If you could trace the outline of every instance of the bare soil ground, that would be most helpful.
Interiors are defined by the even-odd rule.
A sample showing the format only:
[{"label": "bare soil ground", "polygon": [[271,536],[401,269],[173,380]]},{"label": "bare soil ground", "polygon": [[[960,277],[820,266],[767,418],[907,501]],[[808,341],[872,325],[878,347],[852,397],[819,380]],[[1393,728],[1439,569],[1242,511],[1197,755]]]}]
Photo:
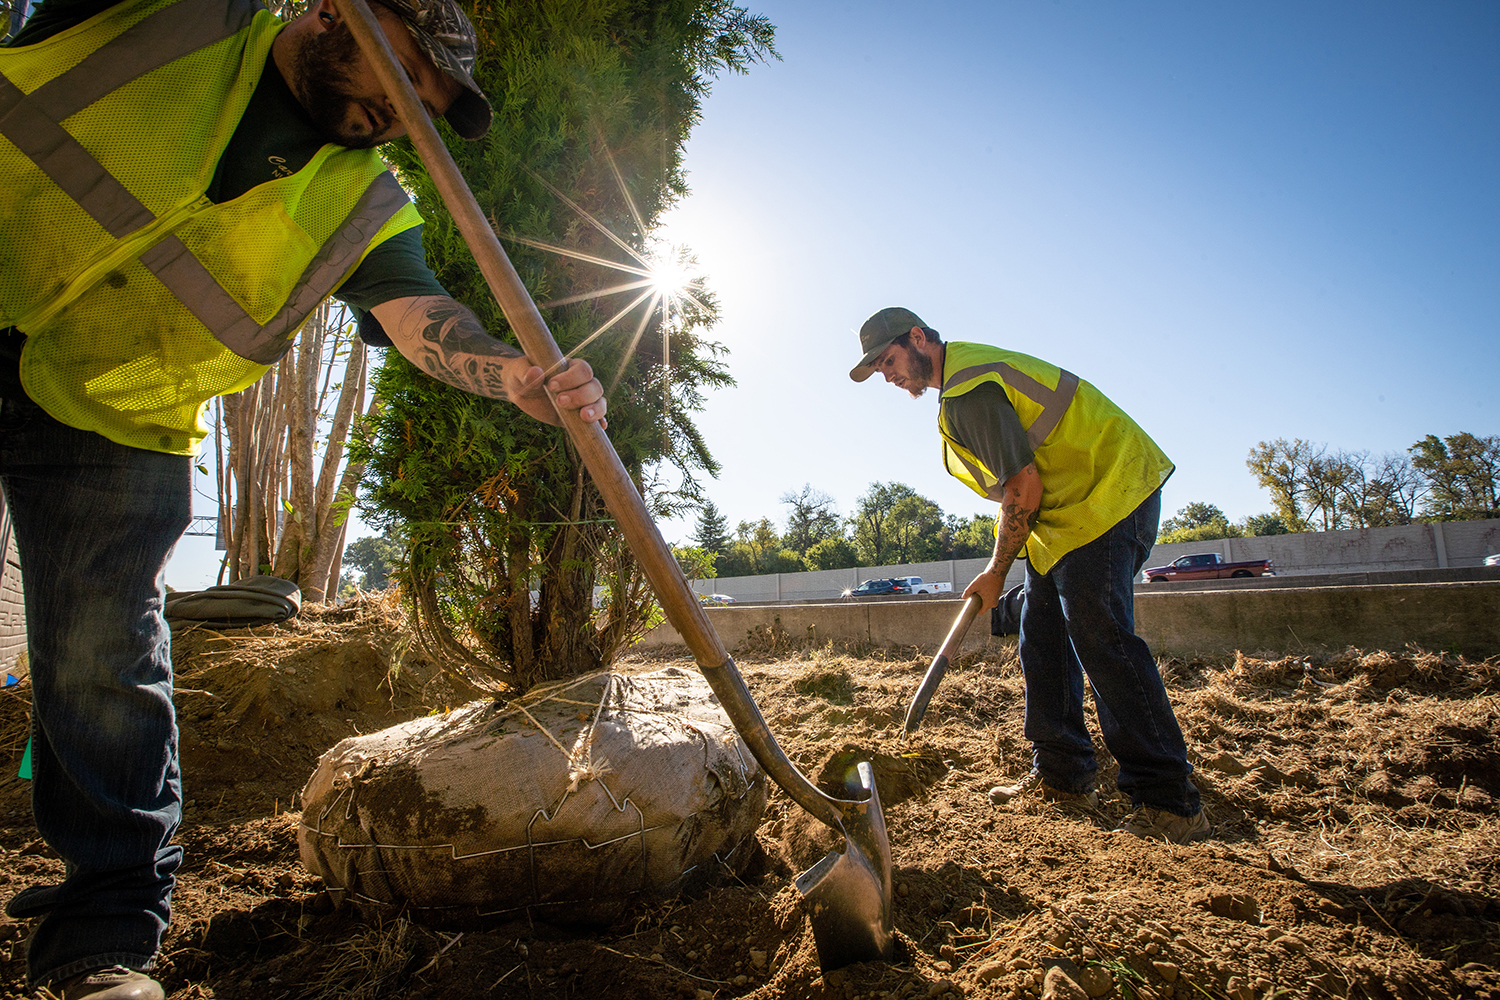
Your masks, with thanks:
[{"label": "bare soil ground", "polygon": [[[400,616],[388,600],[367,599],[335,610],[312,608],[282,627],[179,632],[174,641],[187,803],[176,914],[158,974],[174,1000],[193,998],[684,998],[1058,998],[1273,1000],[1278,996],[1320,998],[1500,997],[1500,658],[1478,661],[1417,650],[1272,651],[1225,660],[1162,661],[1216,833],[1208,843],[1180,848],[1109,832],[1126,814],[1105,755],[1105,804],[1098,813],[1025,801],[992,807],[987,788],[1025,774],[1030,759],[1021,732],[1022,685],[1012,641],[962,655],[933,701],[921,732],[903,741],[899,725],[931,649],[798,648],[783,635],[749,635],[736,657],[772,728],[810,777],[854,754],[875,757],[894,855],[897,961],[823,974],[791,879],[833,845],[826,831],[776,792],[757,835],[765,857],[752,876],[684,899],[639,903],[611,927],[582,932],[525,920],[461,929],[422,926],[399,917],[372,924],[335,901],[298,863],[296,796],[322,752],[339,740],[480,697],[478,689],[403,647]],[[13,776],[26,735],[26,684],[0,696],[0,896],[62,876],[62,864],[34,834],[26,784]],[[24,997],[25,922],[0,921],[0,997]],[[681,650],[625,657],[620,669],[652,669],[688,656]]]}]

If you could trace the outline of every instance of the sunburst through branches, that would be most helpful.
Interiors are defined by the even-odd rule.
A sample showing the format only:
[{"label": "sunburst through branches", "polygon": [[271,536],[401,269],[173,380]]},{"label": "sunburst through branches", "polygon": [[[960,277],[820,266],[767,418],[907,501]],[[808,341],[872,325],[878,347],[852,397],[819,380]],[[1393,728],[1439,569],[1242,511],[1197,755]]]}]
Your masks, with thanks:
[{"label": "sunburst through branches", "polygon": [[[613,244],[623,250],[633,263],[620,261],[515,234],[507,234],[504,238],[525,246],[594,264],[627,276],[627,280],[601,288],[544,302],[542,309],[632,293],[636,294],[567,353],[562,364],[637,312],[634,331],[606,390],[613,393],[654,316],[660,316],[665,394],[670,392],[670,338],[675,323],[689,304],[701,312],[709,311],[695,293],[702,293],[702,281],[693,274],[691,257],[685,249],[653,238],[645,249],[638,250],[547,180],[529,169],[528,173]],[[648,231],[613,156],[607,154],[610,167],[638,232]]]}]

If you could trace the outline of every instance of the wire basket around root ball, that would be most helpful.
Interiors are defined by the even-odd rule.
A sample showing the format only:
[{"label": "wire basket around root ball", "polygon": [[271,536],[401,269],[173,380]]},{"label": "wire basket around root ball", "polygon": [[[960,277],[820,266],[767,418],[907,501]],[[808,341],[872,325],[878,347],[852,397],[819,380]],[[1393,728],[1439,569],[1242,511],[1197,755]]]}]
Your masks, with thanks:
[{"label": "wire basket around root ball", "polygon": [[540,688],[508,704],[485,701],[341,742],[324,754],[304,790],[299,845],[304,866],[365,910],[403,909],[416,919],[448,924],[519,911],[556,923],[607,924],[637,899],[670,897],[695,883],[742,871],[758,854],[754,834],[765,808],[766,778],[700,675],[674,667],[641,676],[603,672]]}]

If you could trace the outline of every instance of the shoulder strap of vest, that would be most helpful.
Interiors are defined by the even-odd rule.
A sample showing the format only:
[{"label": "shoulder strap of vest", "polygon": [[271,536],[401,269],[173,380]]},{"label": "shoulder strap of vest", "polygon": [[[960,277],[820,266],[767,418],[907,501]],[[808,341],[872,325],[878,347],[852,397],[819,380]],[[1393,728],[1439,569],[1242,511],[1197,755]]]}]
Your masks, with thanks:
[{"label": "shoulder strap of vest", "polygon": [[[231,352],[260,364],[272,364],[285,353],[303,322],[334,290],[359,261],[367,246],[387,222],[408,203],[408,196],[388,170],[380,170],[337,230],[325,241],[299,277],[280,312],[262,327],[205,271],[193,288],[204,296],[201,308],[183,297],[175,287],[174,292]],[[196,258],[187,253],[188,259],[202,269]],[[204,316],[211,311],[214,316],[213,322]]]},{"label": "shoulder strap of vest", "polygon": [[1059,382],[1055,389],[1049,388],[1030,375],[1004,362],[996,362],[962,368],[948,378],[943,385],[944,392],[959,384],[987,374],[996,374],[1008,385],[1043,406],[1043,411],[1027,429],[1028,442],[1034,451],[1041,446],[1060,423],[1075,395],[1079,382],[1078,377],[1065,369],[1059,369]]},{"label": "shoulder strap of vest", "polygon": [[243,30],[260,7],[251,0],[182,0],[150,15],[83,59],[80,63],[27,95],[0,73],[0,132],[113,237],[123,237],[151,221],[154,215],[59,124],[108,93],[146,73]]},{"label": "shoulder strap of vest", "polygon": [[247,27],[262,5],[254,0],[180,0],[147,16],[81,60],[77,65],[38,87],[28,98],[53,120],[61,121],[126,83],[204,47],[226,39]]},{"label": "shoulder strap of vest", "polygon": [[[0,74],[0,132],[18,146],[49,178],[113,236],[120,239],[154,220],[151,212],[58,123],[121,84],[241,30],[261,7],[252,0],[231,0],[223,18],[188,18],[189,25],[181,25],[183,14],[199,7],[224,11],[224,0],[182,0],[144,19],[29,97]],[[350,271],[379,229],[407,203],[407,196],[388,171],[379,172],[333,236],[325,242],[304,271],[279,313],[265,327],[253,320],[176,236],[167,236],[141,255],[140,260],[229,351],[256,363],[269,364],[281,357],[301,323]],[[108,87],[97,84],[79,71],[102,53],[107,53],[91,70],[111,77]],[[197,24],[198,19],[210,21],[209,29]]]},{"label": "shoulder strap of vest", "polygon": [[176,236],[167,236],[140,256],[141,263],[152,272],[219,342],[235,354],[259,364],[272,364],[284,354],[303,321],[334,289],[356,263],[377,231],[408,202],[404,191],[388,171],[379,172],[339,228],[319,249],[293,288],[281,310],[264,326],[256,322]]}]

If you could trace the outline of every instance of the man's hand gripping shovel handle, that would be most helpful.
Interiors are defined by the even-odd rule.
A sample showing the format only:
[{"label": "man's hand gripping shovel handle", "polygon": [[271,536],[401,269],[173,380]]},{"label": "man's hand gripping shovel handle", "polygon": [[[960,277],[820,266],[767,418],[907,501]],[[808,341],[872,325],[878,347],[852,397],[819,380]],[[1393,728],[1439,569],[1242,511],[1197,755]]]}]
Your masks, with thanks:
[{"label": "man's hand gripping shovel handle", "polygon": [[983,599],[977,594],[971,594],[966,600],[943,644],[930,666],[915,694],[906,715],[904,730],[907,734],[914,732],[920,725],[931,698],[940,684],[953,657],[957,652],[969,628],[983,603]]},{"label": "man's hand gripping shovel handle", "polygon": [[[833,852],[796,881],[807,902],[823,969],[829,970],[860,961],[890,959],[893,947],[889,845],[871,768],[863,762],[849,782],[849,791],[861,798],[835,799],[819,790],[792,764],[775,740],[740,675],[648,513],[644,503],[602,428],[558,407],[563,424],[648,577],[669,621],[687,641],[707,681],[761,766],[789,796],[821,822],[846,836],[845,850]],[[396,59],[366,0],[334,0],[388,95],[528,358],[550,373],[567,363]]]}]

